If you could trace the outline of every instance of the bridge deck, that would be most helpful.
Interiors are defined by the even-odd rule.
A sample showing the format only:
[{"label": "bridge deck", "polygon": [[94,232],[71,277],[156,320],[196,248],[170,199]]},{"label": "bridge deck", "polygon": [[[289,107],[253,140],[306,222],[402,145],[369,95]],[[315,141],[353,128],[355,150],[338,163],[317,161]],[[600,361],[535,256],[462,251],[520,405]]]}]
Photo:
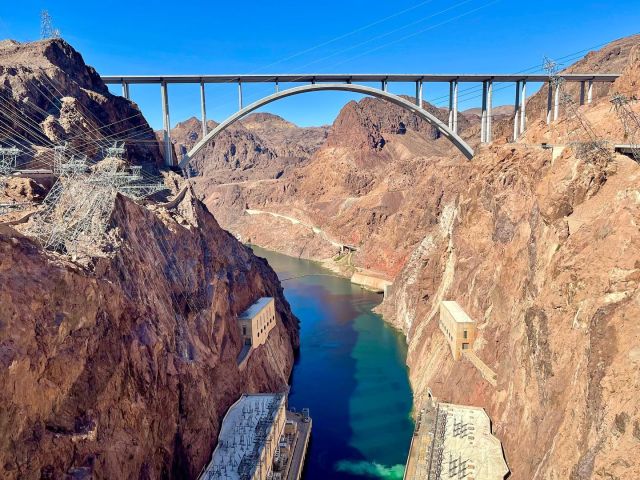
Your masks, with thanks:
[{"label": "bridge deck", "polygon": [[[513,82],[525,80],[529,82],[544,82],[549,81],[549,76],[542,74],[531,75],[527,74],[264,74],[260,75],[244,74],[236,74],[232,75],[105,75],[101,77],[106,84],[155,84],[164,82],[169,83],[233,83],[237,82],[250,83],[272,83],[277,81],[285,83],[338,82],[420,82],[481,82],[491,80],[495,82]],[[614,82],[621,74],[609,74],[585,73],[583,74],[564,74],[559,76],[567,81],[572,82],[592,81],[597,82]]]}]

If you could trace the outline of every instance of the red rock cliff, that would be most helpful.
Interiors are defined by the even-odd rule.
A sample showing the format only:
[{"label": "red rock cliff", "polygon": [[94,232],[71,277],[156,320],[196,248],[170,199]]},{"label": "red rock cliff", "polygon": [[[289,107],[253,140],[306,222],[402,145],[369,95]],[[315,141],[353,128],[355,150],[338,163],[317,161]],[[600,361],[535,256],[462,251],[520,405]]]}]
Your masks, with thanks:
[{"label": "red rock cliff", "polygon": [[[173,216],[160,209],[153,212],[123,197],[117,197],[109,229],[118,246],[108,258],[96,259],[91,269],[82,269],[44,251],[27,238],[7,226],[0,229],[0,477],[9,479],[28,478],[116,478],[120,479],[195,478],[212,454],[223,414],[242,392],[285,390],[298,343],[297,322],[283,296],[277,277],[268,265],[221,228],[203,205],[187,196]],[[236,323],[237,314],[261,296],[275,296],[278,320],[265,345],[253,352],[245,369],[239,371],[235,360],[243,344]]]}]

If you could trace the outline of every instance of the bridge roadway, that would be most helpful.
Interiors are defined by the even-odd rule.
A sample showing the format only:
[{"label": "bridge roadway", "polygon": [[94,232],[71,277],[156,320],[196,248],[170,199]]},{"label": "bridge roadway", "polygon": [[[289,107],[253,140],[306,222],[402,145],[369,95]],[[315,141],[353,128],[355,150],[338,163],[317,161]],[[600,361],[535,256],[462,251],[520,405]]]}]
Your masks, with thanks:
[{"label": "bridge roadway", "polygon": [[[517,140],[526,128],[526,88],[528,82],[549,84],[546,115],[547,124],[558,119],[560,99],[559,88],[554,88],[551,76],[538,74],[344,74],[264,74],[202,75],[106,75],[101,77],[106,84],[121,84],[123,97],[130,99],[129,85],[134,84],[160,84],[163,118],[163,138],[165,163],[170,166],[175,165],[171,140],[168,89],[168,84],[200,84],[202,138],[195,148],[184,155],[180,166],[184,167],[193,155],[220,132],[249,112],[285,96],[319,90],[349,90],[382,98],[416,114],[433,125],[456,145],[468,159],[473,156],[473,151],[458,135],[458,83],[482,83],[481,143],[492,142],[492,99],[494,82],[515,83],[513,141]],[[205,84],[221,84],[235,83],[238,87],[238,111],[223,122],[217,131],[209,133],[207,127]],[[423,83],[449,83],[449,108],[448,123],[444,124],[423,108]],[[564,82],[580,82],[579,105],[592,103],[593,83],[610,83],[615,81],[621,74],[586,73],[557,74]],[[242,83],[274,83],[276,93],[256,102],[245,108],[243,104]],[[414,107],[402,97],[389,93],[387,85],[391,83],[415,83],[416,94]],[[297,86],[280,92],[280,83],[308,84],[312,87]],[[360,84],[380,82],[380,90]]]}]

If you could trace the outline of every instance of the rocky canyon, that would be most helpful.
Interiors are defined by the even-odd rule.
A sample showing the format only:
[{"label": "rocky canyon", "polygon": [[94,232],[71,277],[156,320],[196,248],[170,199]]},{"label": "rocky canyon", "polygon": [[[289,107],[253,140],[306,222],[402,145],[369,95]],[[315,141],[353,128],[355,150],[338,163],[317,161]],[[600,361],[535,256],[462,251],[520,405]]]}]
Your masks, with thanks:
[{"label": "rocky canyon", "polygon": [[[244,392],[278,392],[286,390],[298,342],[298,321],[292,314],[273,269],[223,229],[175,174],[165,173],[168,198],[137,201],[119,194],[110,202],[105,234],[108,247],[82,257],[82,263],[68,254],[46,250],[29,233],[29,220],[1,219],[0,233],[0,477],[9,479],[172,478],[196,478],[211,457],[225,411]],[[151,130],[135,104],[110,93],[92,68],[85,65],[80,55],[61,39],[30,43],[4,42],[0,47],[0,60],[3,134],[20,140],[19,166],[37,167],[51,162],[54,142],[68,140],[69,146],[81,136],[98,134],[98,125],[111,124],[110,135],[124,136],[128,133],[153,142],[132,143],[125,158],[153,172],[161,158]],[[255,349],[242,369],[236,361],[243,344],[237,324],[237,315],[262,296],[274,297],[278,319],[265,344]],[[38,204],[51,186],[29,178],[8,178],[6,191],[15,198]],[[85,141],[73,146],[77,155],[100,156],[98,145]],[[56,106],[50,98],[63,99]]]},{"label": "rocky canyon", "polygon": [[[527,99],[527,131],[513,143],[513,109],[501,109],[495,120],[494,142],[479,145],[479,120],[475,111],[460,112],[458,122],[461,134],[477,151],[469,162],[431,126],[400,109],[370,98],[345,105],[321,143],[315,135],[303,136],[304,129],[289,126],[291,139],[303,138],[293,163],[282,156],[281,118],[246,119],[249,125],[268,119],[278,133],[269,141],[269,129],[258,131],[241,124],[222,135],[195,163],[196,191],[222,225],[242,240],[292,255],[318,260],[348,276],[359,269],[394,281],[378,311],[405,334],[409,346],[408,365],[417,405],[429,391],[441,400],[484,407],[492,418],[495,434],[502,440],[512,479],[621,479],[639,476],[640,411],[635,398],[640,387],[639,260],[640,168],[634,157],[613,152],[612,144],[631,142],[610,101],[617,92],[633,99],[639,96],[640,36],[617,40],[568,67],[567,72],[622,73],[614,84],[596,86],[590,106],[578,104],[579,86],[568,84],[565,91],[574,100],[563,105],[559,119],[546,125],[547,86]],[[455,300],[478,322],[479,334],[473,350],[497,375],[497,387],[488,384],[468,360],[454,361],[438,325],[438,310],[441,300]],[[444,121],[448,112],[426,103],[422,106]],[[356,251],[343,258],[338,245],[353,245]],[[610,143],[605,155],[598,146],[603,139]],[[176,143],[185,143],[184,134],[175,130]],[[637,116],[640,106],[633,101],[629,104]],[[203,164],[215,169],[205,174]]]},{"label": "rocky canyon", "polygon": [[[595,85],[592,103],[581,104],[578,84],[565,84],[559,118],[547,123],[548,86],[527,97],[527,128],[516,141],[513,137],[513,106],[495,108],[493,142],[481,144],[478,109],[460,111],[457,119],[460,136],[476,150],[469,161],[433,125],[398,107],[370,97],[345,104],[331,125],[301,127],[268,112],[252,113],[228,128],[194,157],[186,170],[188,179],[162,166],[161,135],[153,132],[136,103],[111,93],[98,75],[67,42],[59,39],[28,43],[0,42],[0,142],[18,141],[18,167],[38,170],[53,165],[56,145],[66,144],[75,157],[86,157],[95,171],[114,137],[128,142],[124,161],[166,187],[162,193],[140,200],[118,193],[109,202],[104,238],[80,255],[44,248],[30,230],[55,180],[4,176],[0,202],[25,202],[24,212],[0,217],[0,477],[9,479],[108,478],[196,478],[211,457],[225,411],[244,392],[285,392],[300,342],[298,322],[271,267],[247,246],[253,244],[292,256],[315,260],[341,275],[366,274],[390,283],[377,312],[404,336],[415,410],[428,394],[442,401],[485,408],[514,479],[624,479],[640,477],[640,294],[640,167],[637,157],[613,146],[639,140],[640,129],[622,121],[611,100],[624,94],[633,118],[640,118],[640,35],[614,41],[567,67],[566,72],[620,73],[615,83]],[[465,357],[455,361],[438,323],[441,301],[454,300],[476,321],[478,331],[472,352],[496,374],[495,386]],[[236,319],[257,297],[274,297],[278,321],[265,344],[255,349],[243,369],[236,362],[243,345]],[[202,124],[189,117],[170,130],[176,159],[202,139]],[[421,106],[446,124],[449,110],[425,101]]]}]

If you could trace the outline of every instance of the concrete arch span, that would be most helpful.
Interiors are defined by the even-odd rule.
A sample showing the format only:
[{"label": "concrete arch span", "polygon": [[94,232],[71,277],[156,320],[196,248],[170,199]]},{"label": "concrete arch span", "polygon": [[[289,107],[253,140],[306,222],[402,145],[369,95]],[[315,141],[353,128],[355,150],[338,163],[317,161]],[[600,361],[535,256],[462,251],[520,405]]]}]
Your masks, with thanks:
[{"label": "concrete arch span", "polygon": [[346,91],[373,96],[387,101],[413,113],[435,127],[463,153],[467,159],[471,159],[474,154],[473,150],[460,136],[455,133],[444,123],[427,111],[419,107],[414,103],[401,97],[379,89],[363,85],[336,83],[313,84],[294,87],[274,93],[255,102],[241,109],[218,125],[203,138],[188,152],[184,155],[179,164],[180,168],[184,169],[192,158],[205,146],[232,124],[254,111],[268,104],[283,98],[305,93],[319,91]]}]

